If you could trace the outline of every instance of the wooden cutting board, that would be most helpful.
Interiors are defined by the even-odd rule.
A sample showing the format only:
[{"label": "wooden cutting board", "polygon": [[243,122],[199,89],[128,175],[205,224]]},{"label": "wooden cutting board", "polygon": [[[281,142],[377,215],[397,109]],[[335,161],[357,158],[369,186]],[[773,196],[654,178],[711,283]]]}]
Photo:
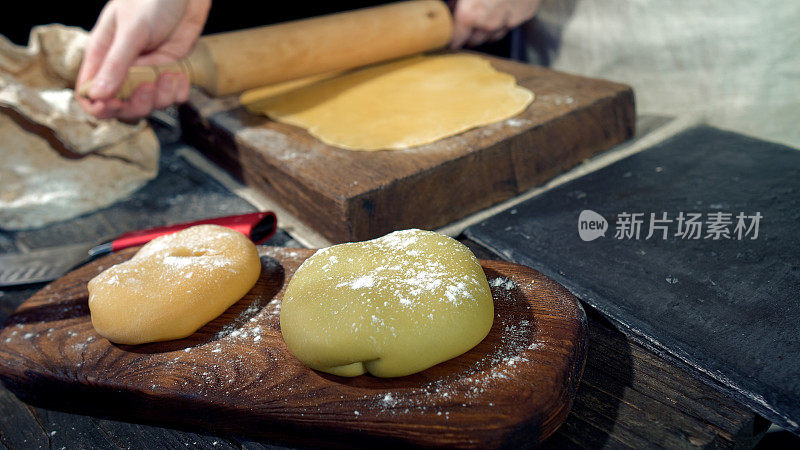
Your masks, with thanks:
[{"label": "wooden cutting board", "polygon": [[282,295],[288,278],[313,251],[261,246],[262,276],[254,288],[228,311],[186,339],[138,346],[113,345],[93,331],[87,306],[87,281],[105,268],[130,258],[137,249],[124,250],[83,267],[52,283],[21,305],[0,331],[0,379],[23,400],[44,406],[138,421],[265,437],[291,444],[337,446],[388,444],[466,447],[492,447],[537,443],[551,434],[566,417],[583,371],[586,348],[586,317],[578,302],[566,289],[532,269],[514,263],[481,261],[492,287],[496,316],[493,328],[483,342],[465,354],[420,373],[396,379],[382,379],[370,376],[344,378],[316,372],[304,366],[289,353],[280,335],[279,316]]},{"label": "wooden cutting board", "polygon": [[300,128],[249,113],[238,103],[238,97],[209,98],[198,91],[193,92],[189,102],[180,109],[185,140],[199,148],[245,183],[262,191],[311,227],[333,242],[361,240],[377,237],[398,229],[413,228],[434,229],[509,198],[544,182],[595,154],[630,138],[634,131],[635,112],[633,92],[630,87],[612,82],[570,75],[508,60],[482,55],[497,69],[515,76],[518,84],[532,90],[536,97],[530,106],[516,117],[409,150],[369,152],[354,152],[326,145]]}]

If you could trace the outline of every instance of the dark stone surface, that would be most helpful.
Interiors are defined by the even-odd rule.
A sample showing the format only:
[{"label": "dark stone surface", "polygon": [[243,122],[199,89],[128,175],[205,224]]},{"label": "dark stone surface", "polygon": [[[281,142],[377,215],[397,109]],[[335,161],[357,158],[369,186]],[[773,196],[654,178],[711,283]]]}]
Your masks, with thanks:
[{"label": "dark stone surface", "polygon": [[[677,359],[712,379],[713,383],[764,416],[797,433],[800,429],[800,242],[800,151],[709,127],[699,127],[687,131],[663,143],[545,193],[468,229],[465,235],[509,260],[529,265],[566,286],[578,297],[616,322],[624,330],[658,352]],[[578,234],[579,214],[586,209],[599,213],[609,223],[604,237],[584,242]],[[676,235],[680,213],[702,213],[703,230],[699,239],[684,239]],[[731,213],[730,237],[716,240],[708,236],[708,214]],[[615,234],[626,213],[643,213],[640,238],[617,238]],[[762,214],[757,239],[752,232],[739,241],[735,232],[739,212],[749,215]],[[658,230],[648,239],[651,212],[659,219],[664,211],[671,220],[666,240]]]},{"label": "dark stone surface", "polygon": [[[0,254],[11,254],[30,250],[74,243],[99,243],[129,231],[209,218],[254,212],[257,208],[228,190],[221,184],[186,161],[178,152],[185,144],[169,143],[160,135],[163,146],[158,176],[130,196],[106,208],[71,219],[39,228],[12,232],[0,229]],[[48,283],[38,283],[21,286],[9,287],[0,290],[0,324],[23,301]],[[264,245],[302,247],[280,228]]]},{"label": "dark stone surface", "polygon": [[[12,242],[19,246],[18,250],[42,248],[80,242],[100,242],[130,231],[196,220],[253,212],[257,209],[245,200],[237,196],[207,174],[194,167],[181,157],[178,151],[183,144],[163,146],[158,176],[130,196],[106,208],[71,219],[39,228],[13,232],[0,229],[0,251],[14,253]],[[290,239],[286,233],[280,230],[264,245],[281,245]],[[4,241],[10,244],[4,249]]]}]

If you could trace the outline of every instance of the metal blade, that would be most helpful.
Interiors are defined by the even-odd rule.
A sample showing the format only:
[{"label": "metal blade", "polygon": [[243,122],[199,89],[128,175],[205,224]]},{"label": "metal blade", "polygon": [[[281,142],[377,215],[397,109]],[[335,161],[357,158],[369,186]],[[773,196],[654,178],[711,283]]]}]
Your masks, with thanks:
[{"label": "metal blade", "polygon": [[89,259],[88,251],[94,244],[83,243],[49,248],[23,253],[4,255],[0,256],[0,286],[10,286],[54,280],[79,264]]}]

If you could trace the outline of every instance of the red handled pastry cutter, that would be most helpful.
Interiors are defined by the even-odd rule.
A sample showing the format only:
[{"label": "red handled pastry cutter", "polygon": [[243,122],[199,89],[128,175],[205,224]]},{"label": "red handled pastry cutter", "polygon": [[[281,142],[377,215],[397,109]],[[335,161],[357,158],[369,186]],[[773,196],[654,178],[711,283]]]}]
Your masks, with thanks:
[{"label": "red handled pastry cutter", "polygon": [[157,237],[175,232],[192,226],[204,224],[214,224],[227,227],[245,234],[256,244],[262,243],[271,237],[277,229],[277,219],[273,212],[257,212],[253,213],[208,219],[159,227],[125,233],[114,240],[97,245],[85,243],[54,247],[16,254],[0,256],[0,287],[33,283],[53,280],[79,265],[95,257],[127,248],[144,244]]}]

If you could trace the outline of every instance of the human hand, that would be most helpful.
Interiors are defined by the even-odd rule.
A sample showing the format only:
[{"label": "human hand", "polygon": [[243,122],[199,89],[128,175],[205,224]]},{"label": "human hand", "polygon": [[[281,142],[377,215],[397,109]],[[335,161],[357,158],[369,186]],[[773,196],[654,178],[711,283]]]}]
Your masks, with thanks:
[{"label": "human hand", "polygon": [[123,84],[129,68],[134,65],[153,65],[175,62],[189,53],[202,30],[210,8],[210,0],[112,0],[104,8],[91,32],[76,84],[76,92],[90,79],[91,83],[85,97],[79,97],[78,101],[87,112],[99,118],[109,118],[134,119],[144,117],[154,110],[188,100],[190,86],[187,77],[179,73],[162,73],[155,83],[143,83],[125,102],[114,97]]},{"label": "human hand", "polygon": [[488,41],[495,41],[500,39],[513,28],[530,19],[534,16],[542,0],[456,0],[453,14],[454,18],[454,29],[450,47],[456,49],[465,46],[477,46]]}]

